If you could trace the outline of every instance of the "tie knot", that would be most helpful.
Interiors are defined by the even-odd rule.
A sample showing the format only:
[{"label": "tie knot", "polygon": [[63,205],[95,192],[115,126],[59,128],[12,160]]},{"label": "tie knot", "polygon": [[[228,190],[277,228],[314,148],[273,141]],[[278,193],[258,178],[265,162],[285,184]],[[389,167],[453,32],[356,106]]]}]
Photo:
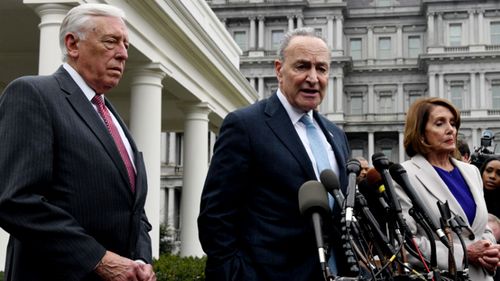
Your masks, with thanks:
[{"label": "tie knot", "polygon": [[92,98],[91,102],[96,105],[101,106],[104,104],[103,99],[101,94],[97,94]]},{"label": "tie knot", "polygon": [[306,125],[307,126],[313,125],[313,123],[312,119],[308,114],[304,114],[300,119],[299,121]]}]

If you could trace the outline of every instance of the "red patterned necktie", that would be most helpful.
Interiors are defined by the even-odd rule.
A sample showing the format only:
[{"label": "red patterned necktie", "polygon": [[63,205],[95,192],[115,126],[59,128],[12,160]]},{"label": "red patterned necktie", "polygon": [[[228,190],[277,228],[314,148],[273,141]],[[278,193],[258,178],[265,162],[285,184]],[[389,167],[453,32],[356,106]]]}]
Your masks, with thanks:
[{"label": "red patterned necktie", "polygon": [[108,110],[105,105],[103,99],[100,94],[96,94],[92,99],[92,103],[96,105],[99,113],[103,120],[117,147],[123,161],[127,170],[128,175],[132,192],[136,191],[135,190],[135,178],[136,176],[135,171],[128,153],[117,129]]}]

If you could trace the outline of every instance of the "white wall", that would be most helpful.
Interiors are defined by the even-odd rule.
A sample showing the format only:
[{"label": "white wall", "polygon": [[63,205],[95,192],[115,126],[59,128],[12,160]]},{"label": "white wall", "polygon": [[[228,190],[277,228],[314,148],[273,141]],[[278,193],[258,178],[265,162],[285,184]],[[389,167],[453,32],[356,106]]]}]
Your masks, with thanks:
[{"label": "white wall", "polygon": [[0,271],[4,271],[5,261],[5,256],[9,235],[4,230],[0,228]]}]

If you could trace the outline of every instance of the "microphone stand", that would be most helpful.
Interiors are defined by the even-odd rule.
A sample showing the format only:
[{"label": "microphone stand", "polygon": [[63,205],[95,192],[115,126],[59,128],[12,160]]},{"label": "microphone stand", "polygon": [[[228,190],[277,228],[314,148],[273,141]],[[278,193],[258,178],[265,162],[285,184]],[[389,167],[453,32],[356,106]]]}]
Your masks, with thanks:
[{"label": "microphone stand", "polygon": [[450,220],[450,224],[451,228],[456,234],[458,237],[462,247],[463,253],[463,270],[462,275],[461,277],[465,279],[463,280],[468,280],[469,269],[469,265],[467,253],[467,248],[464,240],[462,236],[462,231],[461,226],[457,221],[457,215]]},{"label": "microphone stand", "polygon": [[415,221],[419,223],[422,227],[428,238],[430,244],[431,252],[431,261],[430,259],[433,278],[434,281],[438,281],[441,280],[440,272],[438,267],[437,264],[437,257],[436,244],[431,227],[427,224],[423,218],[422,214],[413,207],[409,209],[409,215],[413,217]]},{"label": "microphone stand", "polygon": [[[455,281],[457,277],[457,273],[456,262],[454,256],[454,249],[453,244],[450,224],[449,223],[451,219],[451,212],[449,208],[448,201],[444,203],[437,201],[437,205],[441,216],[440,221],[443,229],[450,242],[449,252],[448,257],[448,269],[450,276]],[[465,256],[467,252],[464,252]]]}]

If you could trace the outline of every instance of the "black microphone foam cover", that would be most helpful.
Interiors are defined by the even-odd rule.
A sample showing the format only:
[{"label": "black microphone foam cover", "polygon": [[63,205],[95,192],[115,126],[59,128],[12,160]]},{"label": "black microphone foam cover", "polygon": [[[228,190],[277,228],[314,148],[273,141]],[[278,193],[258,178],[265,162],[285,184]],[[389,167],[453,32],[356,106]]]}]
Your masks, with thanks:
[{"label": "black microphone foam cover", "polygon": [[326,169],[321,172],[320,176],[320,180],[321,182],[324,186],[326,190],[330,193],[335,189],[340,189],[340,184],[337,176],[334,171],[330,169]]},{"label": "black microphone foam cover", "polygon": [[329,212],[329,208],[328,197],[326,191],[324,187],[320,182],[313,180],[304,183],[300,188],[298,194],[299,207],[301,214],[308,214],[311,212]]}]

